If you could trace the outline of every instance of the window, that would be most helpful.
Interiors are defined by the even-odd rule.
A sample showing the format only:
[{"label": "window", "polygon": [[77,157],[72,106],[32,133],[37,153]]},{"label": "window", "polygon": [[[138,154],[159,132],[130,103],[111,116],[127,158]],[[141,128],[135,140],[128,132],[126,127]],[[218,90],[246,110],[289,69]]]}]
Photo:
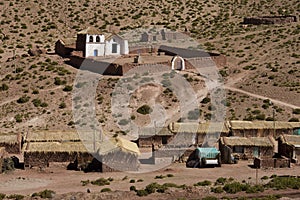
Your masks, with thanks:
[{"label": "window", "polygon": [[112,44],[112,53],[117,53],[117,44]]},{"label": "window", "polygon": [[96,36],[96,42],[100,42],[100,37],[98,36]]},{"label": "window", "polygon": [[233,151],[235,153],[244,153],[244,147],[242,146],[234,146]]},{"label": "window", "polygon": [[90,36],[89,38],[89,42],[93,42],[93,36]]}]

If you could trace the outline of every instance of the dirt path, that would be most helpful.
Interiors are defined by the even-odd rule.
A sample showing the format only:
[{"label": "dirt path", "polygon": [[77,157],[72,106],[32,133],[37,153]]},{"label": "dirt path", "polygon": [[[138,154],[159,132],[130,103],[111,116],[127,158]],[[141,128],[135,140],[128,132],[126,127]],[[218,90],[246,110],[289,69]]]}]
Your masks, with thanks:
[{"label": "dirt path", "polygon": [[[86,173],[79,171],[72,171],[66,170],[65,166],[52,164],[50,167],[42,171],[37,169],[21,170],[17,170],[8,174],[0,174],[0,178],[1,182],[0,187],[0,193],[11,194],[20,194],[27,195],[47,189],[54,190],[57,194],[61,194],[73,192],[86,192],[88,188],[92,192],[98,192],[103,188],[107,187],[113,190],[129,191],[129,186],[134,186],[138,189],[142,189],[147,185],[154,182],[161,184],[166,183],[184,184],[191,186],[195,183],[205,180],[209,180],[213,182],[220,177],[233,178],[239,181],[245,180],[251,183],[255,183],[256,170],[248,166],[249,162],[247,161],[242,161],[234,165],[223,164],[221,169],[217,167],[215,168],[203,168],[199,169],[195,168],[186,168],[184,163],[174,163],[160,170],[146,173],[133,173],[121,172],[99,173]],[[293,166],[289,168],[268,169],[266,170],[260,169],[258,171],[258,178],[259,183],[262,183],[261,177],[266,176],[271,176],[272,174],[283,175],[299,175],[300,166]],[[89,184],[85,186],[82,186],[81,181],[86,180],[95,180],[102,177],[105,178],[111,177],[114,179],[109,185],[103,186],[97,186]],[[175,177],[167,177],[163,179],[155,179],[155,176],[162,175],[166,176],[168,174],[173,174]],[[133,178],[136,183],[129,183]],[[143,182],[137,182],[140,178]]]},{"label": "dirt path", "polygon": [[248,92],[240,89],[225,85],[224,88],[229,90],[232,91],[238,92],[241,93],[257,98],[261,99],[265,100],[263,99],[268,99],[274,103],[274,104],[278,104],[284,106],[294,109],[299,108],[298,106],[284,102],[275,99],[260,95]]}]

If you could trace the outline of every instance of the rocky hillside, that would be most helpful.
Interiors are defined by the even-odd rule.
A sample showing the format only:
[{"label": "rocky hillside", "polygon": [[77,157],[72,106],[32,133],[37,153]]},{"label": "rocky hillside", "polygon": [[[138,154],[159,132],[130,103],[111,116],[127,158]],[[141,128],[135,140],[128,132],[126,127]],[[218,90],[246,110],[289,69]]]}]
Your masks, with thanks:
[{"label": "rocky hillside", "polygon": [[[277,120],[295,120],[300,119],[300,110],[295,108],[300,106],[299,96],[300,90],[300,25],[299,21],[300,7],[300,2],[296,0],[276,0],[272,1],[242,0],[216,1],[182,0],[142,1],[138,0],[130,1],[107,0],[99,1],[88,0],[72,1],[42,0],[16,0],[8,1],[0,0],[1,14],[0,45],[0,94],[0,132],[9,132],[25,131],[33,129],[73,129],[75,122],[72,115],[71,102],[73,83],[77,70],[66,64],[62,58],[53,54],[55,42],[60,38],[74,37],[78,31],[84,29],[88,26],[93,26],[105,32],[117,32],[142,27],[156,26],[184,32],[197,40],[207,51],[217,51],[227,56],[227,65],[219,71],[224,78],[227,91],[227,119],[268,120],[273,120],[273,109]],[[113,119],[110,112],[110,95],[119,77],[105,77],[100,81],[96,99],[98,103],[97,118],[106,131],[114,132],[118,131],[117,125],[112,125]],[[294,15],[298,18],[298,22],[273,25],[241,25],[244,17],[263,15]],[[200,105],[201,120],[210,120],[212,108],[208,97]],[[165,94],[159,100],[170,110],[179,106],[170,96]],[[137,108],[144,104],[141,97],[139,102],[134,100],[132,120],[148,120],[143,116],[138,117]],[[201,84],[202,77],[191,73],[183,73],[196,86]],[[37,46],[48,54],[29,56],[27,50],[32,49],[36,50]],[[274,106],[270,105],[266,99],[272,99]],[[155,93],[164,90],[153,88]]]}]

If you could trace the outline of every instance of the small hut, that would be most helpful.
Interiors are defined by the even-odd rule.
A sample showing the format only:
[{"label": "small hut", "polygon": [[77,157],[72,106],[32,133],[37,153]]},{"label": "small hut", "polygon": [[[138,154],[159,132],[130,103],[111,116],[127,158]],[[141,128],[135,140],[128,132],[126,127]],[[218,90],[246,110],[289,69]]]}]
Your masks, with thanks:
[{"label": "small hut", "polygon": [[143,149],[152,148],[157,149],[169,143],[172,139],[174,135],[167,127],[162,127],[164,128],[155,128],[143,129],[143,132],[139,133],[139,137],[137,141],[137,143],[139,148],[145,148]]},{"label": "small hut", "polygon": [[222,163],[232,163],[232,156],[236,156],[243,159],[252,159],[255,157],[272,157],[273,155],[273,148],[274,144],[273,144],[271,139],[267,137],[248,137],[250,138],[242,137],[221,137],[219,141],[219,145],[221,153]]},{"label": "small hut", "polygon": [[288,158],[291,159],[292,162],[294,162],[298,163],[298,159],[300,158],[300,136],[298,135],[288,135],[284,134],[277,138],[278,142],[278,152],[279,154]]},{"label": "small hut", "polygon": [[19,154],[21,153],[22,143],[22,138],[21,134],[0,134],[0,146],[5,147],[5,149],[8,153],[13,154]]},{"label": "small hut", "polygon": [[115,137],[117,138],[111,138],[108,140],[104,141],[100,143],[99,148],[96,154],[96,158],[102,163],[101,169],[102,167],[102,172],[115,171],[136,171],[139,169],[140,163],[137,157],[141,154],[140,153],[139,149],[136,143],[130,141],[120,137]]}]

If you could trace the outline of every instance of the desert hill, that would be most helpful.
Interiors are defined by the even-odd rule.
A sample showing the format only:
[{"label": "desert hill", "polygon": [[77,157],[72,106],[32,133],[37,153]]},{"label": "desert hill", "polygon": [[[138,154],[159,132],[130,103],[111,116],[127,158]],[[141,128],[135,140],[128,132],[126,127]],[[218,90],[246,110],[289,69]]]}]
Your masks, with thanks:
[{"label": "desert hill", "polygon": [[[206,51],[218,51],[227,56],[227,66],[219,70],[223,77],[227,95],[227,119],[272,120],[274,110],[276,120],[300,120],[299,110],[300,76],[300,25],[299,21],[300,7],[300,2],[295,0],[290,1],[286,0],[264,1],[250,0],[210,1],[182,0],[142,1],[138,0],[132,1],[105,0],[101,1],[84,0],[78,1],[18,0],[6,1],[0,0],[1,14],[0,45],[0,132],[15,132],[36,129],[73,129],[75,122],[72,113],[72,96],[73,82],[78,70],[66,64],[64,59],[54,54],[54,46],[57,39],[75,37],[77,32],[87,27],[92,26],[104,32],[116,32],[149,26],[163,27],[182,32],[197,40]],[[114,133],[119,131],[113,120],[110,110],[110,96],[120,77],[104,77],[99,83],[95,101],[97,105],[97,120],[102,124],[105,131]],[[298,18],[298,22],[280,24],[258,25],[242,25],[243,17],[262,16],[269,16],[282,15],[293,15]],[[147,93],[171,111],[178,109],[178,102],[170,95],[163,93],[163,89],[155,86],[136,90],[136,97],[142,97],[142,93]],[[131,100],[133,112],[131,118],[142,124],[148,117],[137,113],[137,109],[146,103],[143,98],[136,98]],[[209,120],[213,109],[210,105],[209,96],[200,105],[201,113],[200,120]],[[203,78],[197,74],[186,72],[180,72],[190,81],[194,88],[200,88],[203,84]],[[38,47],[48,53],[34,56],[28,56],[28,50]],[[267,99],[271,99],[275,106],[269,105]]]}]

